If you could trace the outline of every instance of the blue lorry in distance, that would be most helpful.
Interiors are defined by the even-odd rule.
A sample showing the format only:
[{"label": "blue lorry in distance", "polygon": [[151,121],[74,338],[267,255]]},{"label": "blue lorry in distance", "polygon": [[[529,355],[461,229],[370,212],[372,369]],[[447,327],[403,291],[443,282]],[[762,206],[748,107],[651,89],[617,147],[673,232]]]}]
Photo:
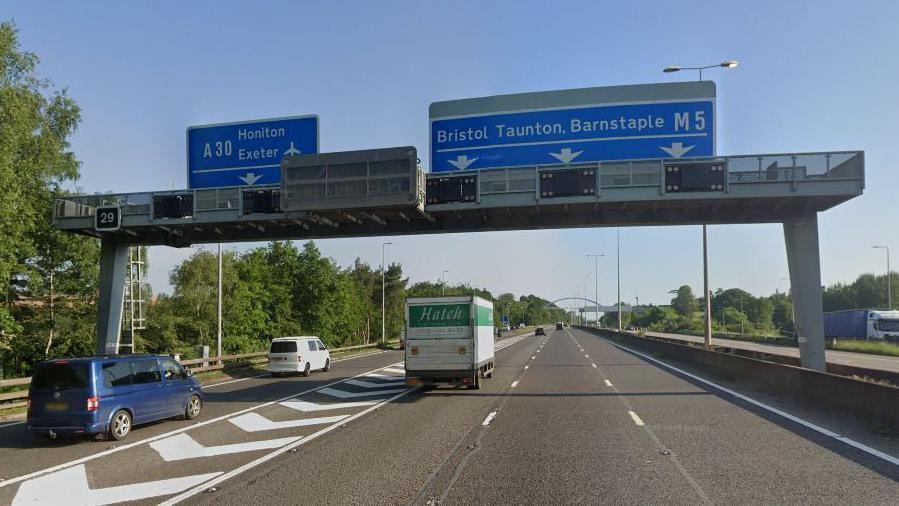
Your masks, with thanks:
[{"label": "blue lorry in distance", "polygon": [[899,339],[899,311],[887,310],[860,309],[824,313],[824,333],[827,338],[841,338],[874,339],[880,340],[887,339]]}]

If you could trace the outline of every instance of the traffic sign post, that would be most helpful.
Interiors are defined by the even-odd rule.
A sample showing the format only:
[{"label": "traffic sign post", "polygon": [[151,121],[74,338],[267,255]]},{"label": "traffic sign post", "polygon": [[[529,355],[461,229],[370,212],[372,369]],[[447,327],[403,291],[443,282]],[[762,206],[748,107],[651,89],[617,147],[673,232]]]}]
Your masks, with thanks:
[{"label": "traffic sign post", "polygon": [[278,184],[280,180],[280,162],[284,156],[294,154],[313,154],[319,151],[319,119],[317,115],[300,116],[198,126],[187,128],[187,171],[188,189],[202,188]]},{"label": "traffic sign post", "polygon": [[715,152],[715,83],[706,81],[694,83],[677,83],[625,86],[531,93],[433,103],[430,110],[431,129],[430,148],[432,172],[438,172],[506,167],[598,162],[602,161],[712,156]]}]

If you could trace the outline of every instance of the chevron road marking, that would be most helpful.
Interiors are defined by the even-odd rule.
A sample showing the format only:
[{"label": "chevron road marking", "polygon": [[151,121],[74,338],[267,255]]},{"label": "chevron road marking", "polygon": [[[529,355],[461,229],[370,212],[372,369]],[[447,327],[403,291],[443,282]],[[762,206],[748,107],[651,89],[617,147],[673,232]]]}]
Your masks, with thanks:
[{"label": "chevron road marking", "polygon": [[248,413],[228,420],[229,422],[247,432],[255,432],[279,429],[300,427],[314,425],[336,423],[348,417],[350,415],[344,415],[293,420],[283,421],[273,421],[264,416],[257,413]]}]

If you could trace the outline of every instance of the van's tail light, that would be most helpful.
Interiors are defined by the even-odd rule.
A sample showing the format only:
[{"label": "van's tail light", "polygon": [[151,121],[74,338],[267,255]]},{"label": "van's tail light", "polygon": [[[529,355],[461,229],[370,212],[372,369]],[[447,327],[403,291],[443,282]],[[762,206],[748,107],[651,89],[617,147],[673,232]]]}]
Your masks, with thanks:
[{"label": "van's tail light", "polygon": [[93,396],[95,397],[89,397],[87,400],[87,411],[97,411],[99,407],[100,399],[100,397]]}]

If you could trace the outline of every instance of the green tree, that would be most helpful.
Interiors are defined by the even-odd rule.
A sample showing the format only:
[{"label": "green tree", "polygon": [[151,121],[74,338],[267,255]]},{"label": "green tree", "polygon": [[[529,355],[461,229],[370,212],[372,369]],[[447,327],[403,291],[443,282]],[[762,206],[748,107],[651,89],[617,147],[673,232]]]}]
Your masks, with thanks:
[{"label": "green tree", "polygon": [[[37,75],[38,56],[20,48],[17,29],[12,22],[1,22],[0,27],[0,184],[4,189],[0,195],[0,277],[6,286],[0,295],[0,349],[12,353],[4,353],[4,363],[18,372],[25,372],[30,363],[47,355],[51,332],[55,337],[65,331],[62,350],[81,339],[85,330],[79,311],[83,310],[83,304],[74,304],[65,279],[71,271],[68,252],[47,248],[54,243],[73,244],[77,249],[84,245],[49,236],[59,234],[49,228],[51,206],[54,198],[63,195],[62,184],[78,179],[79,164],[70,149],[69,140],[80,119],[80,110],[64,91],[54,90],[52,82]],[[75,264],[82,265],[81,259],[74,259]],[[49,276],[54,277],[51,290]]]},{"label": "green tree", "polygon": [[682,285],[677,291],[675,298],[671,300],[671,305],[674,310],[684,318],[691,319],[697,308],[697,302],[691,288],[687,285]]}]

